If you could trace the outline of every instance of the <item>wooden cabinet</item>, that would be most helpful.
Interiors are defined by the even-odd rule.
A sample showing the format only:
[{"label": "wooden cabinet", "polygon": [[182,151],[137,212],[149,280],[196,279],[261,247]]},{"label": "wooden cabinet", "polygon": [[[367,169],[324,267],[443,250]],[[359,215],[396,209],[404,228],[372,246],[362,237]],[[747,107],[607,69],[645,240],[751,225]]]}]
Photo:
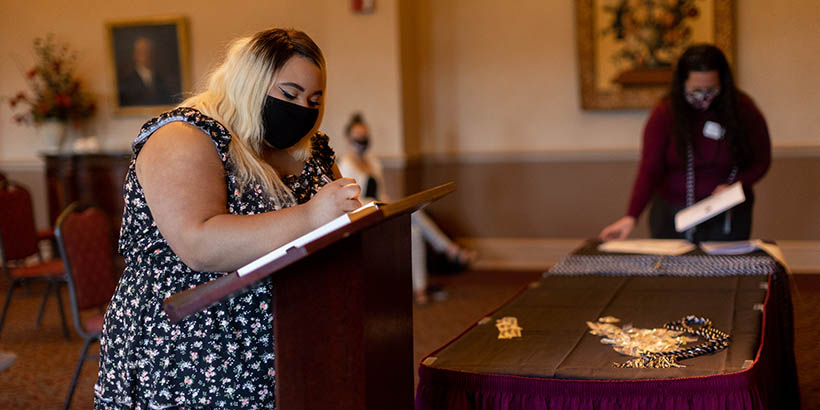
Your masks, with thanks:
[{"label": "wooden cabinet", "polygon": [[129,151],[86,154],[48,154],[44,155],[46,166],[46,176],[49,214],[49,222],[53,225],[59,215],[65,207],[74,201],[80,201],[98,206],[109,216],[113,235],[118,237],[122,218],[123,206],[123,185],[128,169],[131,155]]}]

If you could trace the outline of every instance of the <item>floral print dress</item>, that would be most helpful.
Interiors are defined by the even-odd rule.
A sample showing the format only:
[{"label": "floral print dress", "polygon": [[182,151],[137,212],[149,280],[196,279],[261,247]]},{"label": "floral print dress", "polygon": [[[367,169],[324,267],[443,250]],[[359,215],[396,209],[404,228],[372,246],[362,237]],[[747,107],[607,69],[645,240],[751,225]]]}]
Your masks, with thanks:
[{"label": "floral print dress", "polygon": [[[163,300],[176,293],[222,276],[226,272],[197,272],[185,265],[170,248],[154,222],[135,172],[135,159],[152,132],[171,122],[184,121],[197,127],[210,136],[225,168],[227,193],[226,209],[232,214],[247,215],[275,211],[274,203],[263,192],[258,184],[239,186],[229,158],[230,133],[218,122],[191,108],[182,107],[163,114],[145,124],[133,145],[133,156],[124,186],[125,204],[118,252],[125,257],[126,267],[107,311],[101,341],[101,357],[95,395],[95,409],[166,409],[170,408],[275,409],[274,384],[273,315],[271,309],[271,283],[265,280],[241,294],[212,306],[173,325],[162,309]],[[283,181],[291,190],[298,203],[307,202],[323,184],[322,174],[330,175],[335,160],[326,135],[318,133],[312,137],[312,153],[300,175],[284,177]]]}]

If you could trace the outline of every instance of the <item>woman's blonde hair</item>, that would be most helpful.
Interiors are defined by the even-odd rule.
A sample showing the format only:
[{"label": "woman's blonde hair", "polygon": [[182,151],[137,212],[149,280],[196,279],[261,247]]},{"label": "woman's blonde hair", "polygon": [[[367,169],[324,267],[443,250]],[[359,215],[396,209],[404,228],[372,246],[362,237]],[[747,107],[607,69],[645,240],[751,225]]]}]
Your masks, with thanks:
[{"label": "woman's blonde hair", "polygon": [[[305,57],[324,70],[324,61],[321,51],[308,35],[298,30],[276,28],[263,31],[249,37],[240,38],[232,42],[225,59],[209,76],[206,90],[183,101],[181,105],[196,108],[204,114],[217,120],[230,130],[232,137],[230,145],[230,159],[237,175],[239,185],[243,187],[256,181],[270,197],[278,209],[295,203],[293,195],[284,184],[276,170],[263,159],[264,140],[262,120],[262,111],[268,91],[272,85],[274,76],[292,56]],[[294,158],[303,161],[310,157],[310,138],[306,137],[289,150]]]}]

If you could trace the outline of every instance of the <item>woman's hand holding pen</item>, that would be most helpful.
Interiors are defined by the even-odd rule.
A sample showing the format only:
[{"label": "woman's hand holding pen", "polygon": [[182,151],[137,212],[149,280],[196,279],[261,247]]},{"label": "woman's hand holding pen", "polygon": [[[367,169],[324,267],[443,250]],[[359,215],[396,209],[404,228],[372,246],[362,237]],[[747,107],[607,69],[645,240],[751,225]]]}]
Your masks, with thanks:
[{"label": "woman's hand holding pen", "polygon": [[317,227],[347,212],[353,211],[361,206],[359,199],[361,188],[353,178],[340,178],[325,185],[305,204],[308,208],[311,221]]}]

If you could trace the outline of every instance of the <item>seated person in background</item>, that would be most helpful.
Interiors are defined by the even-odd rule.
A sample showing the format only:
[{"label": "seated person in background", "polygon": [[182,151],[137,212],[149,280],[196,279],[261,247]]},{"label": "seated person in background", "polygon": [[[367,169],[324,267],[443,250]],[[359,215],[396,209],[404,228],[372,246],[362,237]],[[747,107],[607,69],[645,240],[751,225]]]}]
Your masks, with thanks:
[{"label": "seated person in background", "polygon": [[[603,229],[599,236],[601,240],[626,239],[632,231],[639,216],[652,197],[653,201],[649,219],[651,238],[685,238],[691,241],[747,240],[750,236],[754,198],[752,186],[762,178],[769,168],[771,157],[771,146],[765,119],[750,97],[735,87],[731,70],[723,53],[717,47],[710,45],[696,45],[687,49],[678,61],[670,91],[654,108],[645,126],[640,167],[634,185],[627,215]],[[678,211],[719,191],[738,180],[743,183],[746,201],[684,233],[675,231],[674,216]]]},{"label": "seated person in background", "polygon": [[[419,304],[424,304],[428,303],[427,271],[425,247],[424,240],[426,239],[433,249],[446,255],[450,261],[460,265],[465,266],[474,261],[477,256],[475,252],[461,247],[444,234],[430,217],[422,211],[417,211],[411,215],[412,274],[415,301]],[[380,162],[367,152],[370,144],[369,130],[360,113],[354,114],[345,129],[346,138],[352,149],[340,157],[338,162],[339,170],[343,176],[355,179],[362,187],[362,202],[375,199],[386,202],[390,200],[384,189],[383,174]]]}]

